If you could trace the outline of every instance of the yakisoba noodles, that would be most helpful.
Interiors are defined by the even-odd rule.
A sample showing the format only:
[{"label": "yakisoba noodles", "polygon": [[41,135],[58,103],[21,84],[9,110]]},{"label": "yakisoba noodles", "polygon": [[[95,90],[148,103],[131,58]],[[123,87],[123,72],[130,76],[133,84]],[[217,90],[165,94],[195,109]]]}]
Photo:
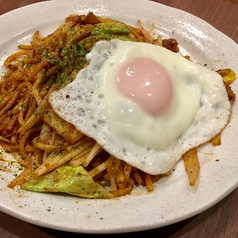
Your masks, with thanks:
[{"label": "yakisoba noodles", "polygon": [[[108,198],[122,196],[130,193],[136,184],[145,185],[148,191],[153,191],[153,183],[162,177],[171,174],[150,175],[138,169],[107,153],[97,142],[81,133],[73,126],[58,116],[51,107],[48,101],[49,94],[64,87],[73,81],[79,71],[88,65],[85,56],[99,40],[110,40],[114,38],[131,41],[145,42],[162,46],[174,52],[178,52],[178,42],[174,39],[164,39],[160,37],[154,38],[141,25],[139,20],[136,28],[111,19],[103,19],[91,13],[87,15],[70,15],[60,27],[47,37],[41,37],[39,31],[34,32],[30,45],[19,45],[19,51],[9,56],[3,63],[7,70],[0,82],[0,143],[3,149],[11,153],[15,160],[24,167],[23,172],[7,185],[12,188],[20,184],[24,189],[24,184],[56,170],[58,174],[65,172],[64,169],[74,168],[83,167],[85,171],[80,169],[77,173],[86,174],[91,182],[90,177],[99,184],[106,188],[108,192],[101,194],[90,191],[86,194],[78,194],[79,196],[92,197],[103,197]],[[199,173],[199,165],[196,148],[184,155],[186,170],[193,176],[189,176],[190,185],[194,185]],[[229,86],[232,80],[225,82],[230,101],[234,102],[235,96]],[[227,69],[218,72],[224,77],[234,78],[233,71]],[[213,141],[213,145],[220,144],[219,135]],[[73,192],[68,192],[75,195]]]}]

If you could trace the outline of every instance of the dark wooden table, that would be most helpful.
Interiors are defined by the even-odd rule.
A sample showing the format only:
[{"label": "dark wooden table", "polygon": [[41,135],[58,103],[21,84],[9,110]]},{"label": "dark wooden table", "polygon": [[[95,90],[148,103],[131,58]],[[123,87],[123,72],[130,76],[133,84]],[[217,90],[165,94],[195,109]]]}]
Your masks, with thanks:
[{"label": "dark wooden table", "polygon": [[[152,230],[139,232],[129,235],[134,235],[138,237],[168,237],[175,238],[179,237],[183,238],[187,237],[218,238],[234,238],[238,237],[238,188],[216,205],[204,212],[194,217],[170,226]],[[184,10],[193,14],[203,19],[228,36],[238,43],[238,0],[188,0],[184,1],[180,0],[156,0],[155,2],[161,3],[166,5]],[[83,234],[75,234],[38,227],[27,223],[0,212],[0,238],[35,238],[74,237],[88,237],[91,235]],[[38,0],[0,0],[0,14],[3,14],[16,8],[42,1]],[[130,234],[115,234],[115,236],[128,235]],[[105,235],[97,235],[101,237]]]}]

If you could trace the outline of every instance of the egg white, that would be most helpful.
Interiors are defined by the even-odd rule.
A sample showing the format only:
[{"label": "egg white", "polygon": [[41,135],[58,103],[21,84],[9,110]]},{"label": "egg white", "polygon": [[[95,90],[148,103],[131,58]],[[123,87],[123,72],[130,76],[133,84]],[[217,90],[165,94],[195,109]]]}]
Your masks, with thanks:
[{"label": "egg white", "polygon": [[[64,88],[51,94],[49,100],[52,107],[60,117],[73,124],[76,128],[97,141],[109,153],[135,167],[150,174],[163,174],[170,170],[185,152],[208,141],[221,131],[227,123],[230,113],[230,105],[222,79],[217,73],[191,62],[179,55],[159,46],[143,43],[113,40],[109,42],[103,41],[98,42],[86,58],[91,62],[86,68],[80,71],[74,81]],[[173,81],[174,95],[170,110],[161,117],[154,118],[143,111],[140,107],[130,100],[122,96],[116,89],[114,83],[114,75],[123,61],[138,56],[150,57],[163,65],[170,75]]]}]

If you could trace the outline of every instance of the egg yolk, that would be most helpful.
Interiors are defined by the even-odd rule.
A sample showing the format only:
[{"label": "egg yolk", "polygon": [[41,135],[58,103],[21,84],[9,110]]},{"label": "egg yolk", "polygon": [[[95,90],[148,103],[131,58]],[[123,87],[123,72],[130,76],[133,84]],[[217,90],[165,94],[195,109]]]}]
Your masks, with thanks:
[{"label": "egg yolk", "polygon": [[166,112],[169,108],[171,103],[173,94],[173,90],[172,81],[167,71],[162,65],[155,61],[149,58],[145,57],[135,57],[122,63],[122,64],[117,75],[116,81],[117,87],[120,93],[126,97],[130,99],[137,104],[143,109],[150,114],[155,117],[161,115]]}]

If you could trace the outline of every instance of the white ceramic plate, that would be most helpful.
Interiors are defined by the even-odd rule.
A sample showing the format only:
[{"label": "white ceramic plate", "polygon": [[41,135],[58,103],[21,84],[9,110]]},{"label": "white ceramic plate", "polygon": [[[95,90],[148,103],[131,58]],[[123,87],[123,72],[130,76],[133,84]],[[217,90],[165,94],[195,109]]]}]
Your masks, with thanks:
[{"label": "white ceramic plate", "polygon": [[[200,151],[201,175],[197,186],[193,188],[189,187],[183,164],[181,160],[175,167],[172,175],[157,182],[153,193],[147,194],[144,188],[137,188],[131,195],[111,200],[90,200],[73,197],[34,193],[8,189],[6,185],[14,176],[0,171],[0,210],[25,221],[45,227],[74,232],[91,233],[113,233],[144,230],[168,225],[185,219],[201,212],[218,202],[236,188],[238,184],[238,147],[234,138],[238,133],[238,128],[236,124],[238,119],[238,106],[235,102],[231,121],[222,135],[223,145],[218,147],[204,146]],[[19,42],[29,42],[31,34],[39,29],[43,35],[47,35],[63,22],[65,17],[72,13],[86,13],[90,11],[106,17],[110,16],[134,25],[137,19],[141,19],[144,25],[165,37],[174,37],[178,40],[182,54],[189,54],[193,60],[212,69],[216,70],[220,68],[229,67],[238,72],[237,60],[238,56],[238,48],[237,44],[202,20],[182,11],[144,0],[89,0],[85,1],[75,0],[59,0],[30,5],[0,16],[0,27],[1,31],[0,44],[0,66],[6,56],[15,51]],[[233,89],[238,94],[238,82],[234,82]],[[1,73],[5,70],[0,67]]]}]

